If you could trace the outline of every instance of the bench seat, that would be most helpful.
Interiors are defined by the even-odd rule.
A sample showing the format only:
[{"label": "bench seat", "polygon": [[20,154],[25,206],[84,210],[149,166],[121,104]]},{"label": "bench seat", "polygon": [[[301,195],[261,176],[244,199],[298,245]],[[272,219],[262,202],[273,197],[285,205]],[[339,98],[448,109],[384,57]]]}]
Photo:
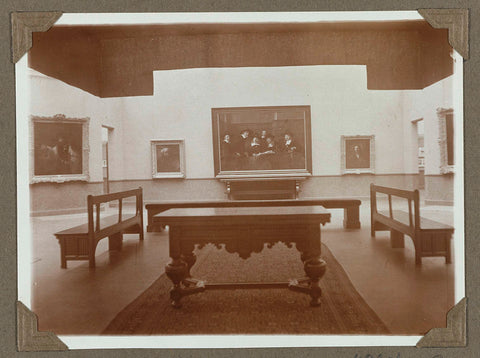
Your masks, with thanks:
[{"label": "bench seat", "polygon": [[[447,230],[451,230],[453,234],[454,229],[453,227],[433,220],[422,217],[420,217],[420,230],[423,231]],[[405,225],[409,226],[409,214],[402,210],[393,210],[393,218],[398,221]],[[379,211],[377,212],[387,217],[389,216],[389,211]]]},{"label": "bench seat", "polygon": [[[109,250],[122,250],[123,233],[138,233],[141,241],[144,237],[143,230],[143,209],[142,188],[138,189],[115,193],[95,196],[91,195],[87,195],[87,203],[88,221],[86,223],[62,230],[54,234],[60,245],[61,268],[67,268],[67,260],[88,260],[91,268],[95,268],[95,252],[98,242],[107,236],[109,240]],[[122,212],[122,199],[135,195],[136,201],[136,210],[135,214],[126,214]],[[112,201],[118,201],[118,211],[116,215],[102,216],[100,208],[102,203],[107,203]]]},{"label": "bench seat", "polygon": [[[55,233],[56,238],[65,237],[88,237],[88,222],[80,225],[63,230]],[[100,226],[101,230],[107,230],[118,223],[118,215],[110,215],[112,216],[102,217],[100,221]],[[130,229],[130,227],[137,224],[135,220],[128,220],[131,219],[135,219],[135,216],[129,215],[122,215],[122,223],[126,230]]]},{"label": "bench seat", "polygon": [[[445,257],[446,263],[451,263],[451,238],[454,231],[454,227],[420,216],[420,207],[419,190],[412,191],[378,186],[371,184],[370,194],[371,204],[371,236],[375,238],[375,232],[389,230],[391,245],[394,248],[404,248],[404,235],[410,236],[413,241],[415,249],[415,260],[416,264],[421,264],[422,257],[428,257],[441,256]],[[389,211],[377,211],[377,204],[376,193],[388,194]],[[392,196],[403,198],[407,199],[409,211],[397,210],[393,210]]]}]

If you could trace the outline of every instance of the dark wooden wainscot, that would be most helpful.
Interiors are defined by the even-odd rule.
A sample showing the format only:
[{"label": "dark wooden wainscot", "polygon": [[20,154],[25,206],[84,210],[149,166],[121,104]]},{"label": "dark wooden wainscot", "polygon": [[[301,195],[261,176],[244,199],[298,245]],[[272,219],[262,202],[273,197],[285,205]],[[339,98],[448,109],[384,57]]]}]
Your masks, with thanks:
[{"label": "dark wooden wainscot", "polygon": [[[408,235],[412,238],[415,249],[415,260],[416,264],[421,264],[421,257],[444,256],[447,263],[451,263],[451,254],[450,243],[454,228],[450,226],[431,220],[424,218],[420,216],[419,194],[418,190],[410,191],[378,186],[371,184],[370,190],[371,206],[371,236],[375,238],[375,232],[389,230],[390,232],[391,246],[395,248],[404,248],[404,235]],[[393,210],[392,196],[408,199],[408,212],[400,210]],[[377,211],[377,193],[382,193],[388,195],[389,211]]]},{"label": "dark wooden wainscot", "polygon": [[[82,225],[77,226],[55,233],[55,235],[59,242],[61,250],[61,268],[67,268],[67,260],[88,260],[91,268],[95,267],[95,252],[98,242],[105,237],[109,237],[109,250],[121,250],[123,237],[123,233],[138,233],[141,241],[144,237],[143,226],[143,211],[142,188],[97,196],[88,195],[87,199],[88,217],[88,222]],[[122,214],[122,205],[123,199],[135,196],[136,202],[136,207],[135,216]],[[110,202],[118,200],[118,214],[105,217],[101,217],[101,204]]]},{"label": "dark wooden wainscot", "polygon": [[303,199],[266,200],[221,200],[199,201],[164,201],[150,202],[146,204],[148,219],[147,232],[162,231],[162,223],[154,216],[171,208],[210,208],[233,207],[259,207],[298,206],[319,205],[325,208],[344,208],[344,219],[343,223],[345,228],[350,229],[356,229],[360,228],[359,209],[361,201],[357,199],[337,198],[307,198]]}]

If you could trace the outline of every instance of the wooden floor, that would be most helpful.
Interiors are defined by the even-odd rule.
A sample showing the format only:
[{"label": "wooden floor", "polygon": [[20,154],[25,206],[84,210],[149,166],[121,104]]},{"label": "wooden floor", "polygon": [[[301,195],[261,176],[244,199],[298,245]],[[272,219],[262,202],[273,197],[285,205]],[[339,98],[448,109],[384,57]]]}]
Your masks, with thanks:
[{"label": "wooden floor", "polygon": [[[146,233],[144,243],[139,242],[138,235],[125,235],[122,252],[108,252],[108,240],[103,240],[97,248],[96,270],[89,270],[87,261],[70,261],[67,269],[60,269],[59,246],[52,233],[86,221],[86,214],[58,216],[31,217],[31,226],[33,235],[32,272],[32,308],[39,318],[39,330],[52,331],[60,335],[71,334],[99,334],[115,316],[120,311],[148,287],[163,271],[168,260],[168,233]],[[423,266],[415,266],[413,246],[410,239],[406,237],[404,249],[391,249],[388,232],[378,232],[376,238],[370,238],[370,210],[368,202],[363,202],[361,208],[362,230],[343,230],[343,210],[329,210],[332,214],[332,222],[322,228],[322,239],[346,271],[357,290],[393,333],[400,334],[419,335],[435,327],[445,327],[446,312],[454,305],[454,264],[446,265],[443,258],[423,258]],[[424,216],[453,226],[453,207],[424,207],[421,212]]]}]

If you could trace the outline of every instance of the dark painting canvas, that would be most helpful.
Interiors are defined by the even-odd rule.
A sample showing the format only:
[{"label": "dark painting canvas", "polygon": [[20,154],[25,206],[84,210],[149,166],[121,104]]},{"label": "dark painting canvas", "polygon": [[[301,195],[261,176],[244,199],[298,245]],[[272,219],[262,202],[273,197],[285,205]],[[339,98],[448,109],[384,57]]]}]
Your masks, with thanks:
[{"label": "dark painting canvas", "polygon": [[307,124],[306,108],[300,107],[260,108],[218,109],[214,116],[217,138],[216,147],[218,160],[217,165],[220,172],[270,171],[289,170],[308,170],[307,160],[310,149],[307,143],[307,130],[309,135],[310,128]]},{"label": "dark painting canvas", "polygon": [[357,169],[370,168],[370,139],[348,139],[345,144],[346,148],[346,169]]},{"label": "dark painting canvas", "polygon": [[82,124],[78,123],[64,123],[34,122],[34,175],[57,175],[82,174]]},{"label": "dark painting canvas", "polygon": [[178,144],[169,144],[167,145],[156,145],[156,152],[157,172],[162,173],[181,172],[180,163],[180,148]]}]

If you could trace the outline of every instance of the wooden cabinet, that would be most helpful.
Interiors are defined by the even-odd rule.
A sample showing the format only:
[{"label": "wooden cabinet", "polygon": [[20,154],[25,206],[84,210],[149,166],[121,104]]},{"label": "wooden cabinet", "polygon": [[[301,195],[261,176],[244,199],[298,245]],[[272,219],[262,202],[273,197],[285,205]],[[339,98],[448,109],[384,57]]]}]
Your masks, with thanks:
[{"label": "wooden cabinet", "polygon": [[305,178],[274,179],[270,178],[262,179],[253,178],[249,179],[243,178],[244,179],[232,180],[223,180],[226,185],[226,193],[229,199],[236,200],[264,200],[287,199],[297,199],[300,189],[301,182]]}]

